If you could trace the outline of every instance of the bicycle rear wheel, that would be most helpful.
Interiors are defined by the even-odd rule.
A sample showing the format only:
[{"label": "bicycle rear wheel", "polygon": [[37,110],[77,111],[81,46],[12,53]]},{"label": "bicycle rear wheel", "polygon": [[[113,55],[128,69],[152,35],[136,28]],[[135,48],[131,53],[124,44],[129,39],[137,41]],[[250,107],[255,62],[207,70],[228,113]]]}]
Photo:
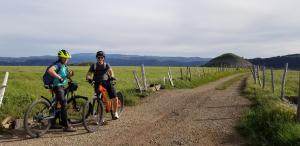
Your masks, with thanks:
[{"label": "bicycle rear wheel", "polygon": [[85,129],[89,132],[94,132],[102,125],[103,119],[103,105],[102,101],[101,101],[97,99],[94,99],[90,102],[86,101],[85,108],[83,110],[83,124]]},{"label": "bicycle rear wheel", "polygon": [[82,123],[83,119],[82,117],[84,108],[87,101],[87,98],[82,96],[75,96],[71,98],[68,101],[67,107],[68,115],[68,120],[71,124],[75,124]]},{"label": "bicycle rear wheel", "polygon": [[24,117],[24,127],[27,134],[34,138],[39,137],[46,133],[49,129],[51,125],[51,124],[50,120],[54,118],[54,114],[50,112],[50,105],[47,101],[43,100],[37,100],[32,103],[26,111]]}]

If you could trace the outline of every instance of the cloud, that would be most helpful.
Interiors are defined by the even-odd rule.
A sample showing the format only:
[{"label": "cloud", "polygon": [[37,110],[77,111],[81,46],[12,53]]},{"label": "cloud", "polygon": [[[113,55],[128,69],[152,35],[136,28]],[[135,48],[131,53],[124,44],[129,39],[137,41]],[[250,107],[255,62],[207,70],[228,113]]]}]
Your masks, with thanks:
[{"label": "cloud", "polygon": [[185,1],[177,0],[155,0],[149,1],[129,0],[123,1],[119,0],[113,1],[92,0],[88,1],[72,0],[65,0],[37,1],[31,0],[23,1],[11,0],[11,1],[0,1],[0,49],[3,53],[0,56],[17,56],[50,55],[56,53],[59,48],[69,48],[72,53],[95,52],[99,49],[104,49],[109,53],[120,53],[146,55],[214,57],[222,53],[229,52],[233,52],[246,57],[264,57],[294,53],[299,53],[299,45],[298,41],[300,36],[300,19],[298,19],[300,11],[297,7],[300,2],[293,0],[288,0],[284,1],[280,0],[238,0],[205,0],[201,1],[195,0],[189,0]]}]

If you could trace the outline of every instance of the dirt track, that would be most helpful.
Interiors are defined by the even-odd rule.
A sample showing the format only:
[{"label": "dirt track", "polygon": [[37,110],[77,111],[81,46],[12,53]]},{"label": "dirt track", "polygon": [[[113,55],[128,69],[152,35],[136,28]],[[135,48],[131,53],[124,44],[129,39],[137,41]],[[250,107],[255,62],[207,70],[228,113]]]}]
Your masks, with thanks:
[{"label": "dirt track", "polygon": [[226,90],[215,90],[216,85],[220,84],[225,81],[233,77],[233,76],[193,89],[167,90],[158,92],[142,100],[142,103],[133,107],[126,107],[125,111],[120,119],[116,121],[110,121],[98,131],[94,133],[86,133],[82,126],[78,127],[78,132],[72,133],[64,133],[59,130],[53,131],[38,139],[27,139],[24,135],[22,131],[14,131],[15,134],[0,136],[0,145],[90,145],[126,145],[130,146],[135,145],[201,145],[205,146],[216,145],[244,145],[243,141],[234,129],[235,126],[242,112],[250,105],[249,101],[240,95],[242,81],[237,82]]}]

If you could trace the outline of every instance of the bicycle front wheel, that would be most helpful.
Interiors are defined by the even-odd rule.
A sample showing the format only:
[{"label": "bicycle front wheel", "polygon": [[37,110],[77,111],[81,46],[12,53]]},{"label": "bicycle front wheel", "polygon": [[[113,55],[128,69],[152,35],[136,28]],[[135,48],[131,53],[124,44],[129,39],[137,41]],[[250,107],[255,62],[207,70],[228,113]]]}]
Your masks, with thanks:
[{"label": "bicycle front wheel", "polygon": [[94,132],[102,125],[103,121],[103,113],[104,109],[103,108],[103,104],[101,100],[97,99],[94,99],[90,102],[86,102],[85,107],[83,110],[83,116],[82,114],[83,120],[83,124],[85,129],[89,132]]},{"label": "bicycle front wheel", "polygon": [[33,102],[26,111],[24,117],[24,127],[27,134],[34,138],[39,137],[46,133],[49,129],[51,125],[51,124],[50,120],[54,118],[54,114],[51,112],[50,111],[50,105],[47,101],[43,100],[38,100],[34,102]]},{"label": "bicycle front wheel", "polygon": [[83,111],[84,108],[87,101],[87,98],[82,96],[74,96],[68,100],[67,108],[68,114],[68,120],[71,124],[75,124],[82,123],[83,119],[82,117]]}]

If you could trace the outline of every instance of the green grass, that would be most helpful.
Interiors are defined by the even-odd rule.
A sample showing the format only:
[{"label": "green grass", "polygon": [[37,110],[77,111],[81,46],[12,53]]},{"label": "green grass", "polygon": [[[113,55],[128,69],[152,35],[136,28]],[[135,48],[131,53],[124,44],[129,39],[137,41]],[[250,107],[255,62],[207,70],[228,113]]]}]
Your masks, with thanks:
[{"label": "green grass", "polygon": [[[12,67],[2,66],[0,69],[0,82],[2,82],[4,75],[5,70],[11,73],[10,74],[3,103],[3,106],[1,107],[0,120],[7,116],[12,116],[18,118],[23,117],[23,113],[30,103],[37,99],[42,95],[51,98],[50,93],[43,86],[42,80],[42,76],[46,68],[45,66],[33,67],[22,67],[16,66]],[[229,71],[223,72],[216,72],[215,68],[191,68],[193,77],[191,81],[181,80],[180,67],[171,67],[172,72],[175,86],[175,88],[191,88],[213,81],[217,80],[224,77],[241,72],[233,69]],[[125,96],[125,105],[136,105],[140,100],[141,95],[136,91],[136,84],[133,75],[132,71],[137,70],[139,76],[141,76],[140,67],[122,67],[114,66],[113,68],[117,81],[116,88],[122,92]],[[92,97],[93,93],[93,88],[85,81],[85,77],[88,67],[86,66],[71,66],[70,68],[75,71],[75,76],[73,78],[74,81],[78,82],[79,87],[76,93],[80,95],[88,97]],[[147,80],[148,84],[154,83],[158,83],[163,84],[163,77],[167,77],[168,67],[145,67]],[[167,81],[166,88],[172,88]],[[205,77],[203,74],[203,69],[205,70]],[[145,95],[151,94],[151,92],[147,92]]]},{"label": "green grass", "polygon": [[[291,106],[285,103],[280,100],[280,88],[282,73],[281,69],[275,72],[275,82],[276,88],[274,96],[271,90],[270,78],[270,74],[268,72],[267,77],[268,77],[266,86],[267,88],[263,89],[258,86],[260,85],[254,85],[253,77],[249,77],[246,84],[245,94],[253,103],[253,105],[249,111],[248,111],[242,116],[240,125],[238,127],[239,132],[243,135],[248,139],[250,145],[257,145],[280,146],[293,146],[300,145],[300,125],[295,121],[296,111]],[[298,72],[290,71],[287,76],[286,93],[287,96],[294,96],[298,95]]]}]

